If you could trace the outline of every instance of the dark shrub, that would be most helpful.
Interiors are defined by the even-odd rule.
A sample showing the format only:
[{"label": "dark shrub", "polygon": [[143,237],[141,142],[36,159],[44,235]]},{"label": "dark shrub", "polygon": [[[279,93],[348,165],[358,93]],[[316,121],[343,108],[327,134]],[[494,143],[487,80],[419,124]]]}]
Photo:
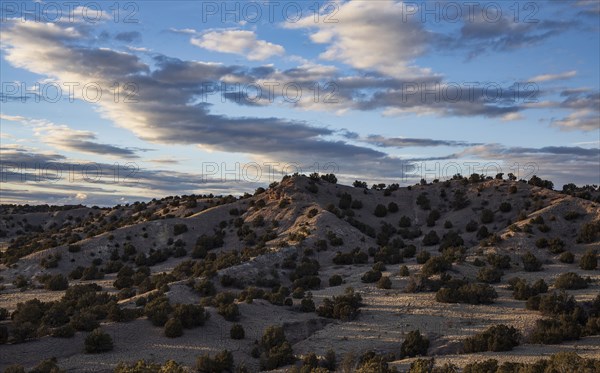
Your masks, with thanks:
[{"label": "dark shrub", "polygon": [[478,228],[478,224],[476,221],[472,220],[471,220],[466,224],[465,229],[468,232],[475,232]]},{"label": "dark shrub", "polygon": [[509,202],[502,202],[499,207],[499,210],[504,213],[509,212],[512,210],[512,206],[511,205]]},{"label": "dark shrub", "polygon": [[234,363],[233,357],[232,353],[226,350],[223,350],[215,355],[212,359],[209,354],[205,354],[197,358],[196,363],[196,371],[204,373],[214,373],[229,372],[233,371]]},{"label": "dark shrub", "polygon": [[153,325],[158,326],[164,326],[167,321],[168,321],[169,315],[172,311],[172,308],[167,297],[163,296],[160,296],[147,303],[144,309],[144,313],[152,323]]},{"label": "dark shrub", "polygon": [[242,325],[240,324],[235,324],[231,327],[230,331],[230,335],[231,339],[239,340],[245,338],[245,331]]},{"label": "dark shrub", "polygon": [[594,250],[589,250],[581,257],[580,262],[580,267],[585,270],[593,270],[597,269],[598,265],[597,252]]},{"label": "dark shrub", "polygon": [[182,323],[179,319],[174,317],[174,318],[169,319],[165,324],[164,329],[164,333],[166,337],[171,338],[175,338],[179,337],[183,335],[183,327]]},{"label": "dark shrub", "polygon": [[187,304],[177,304],[174,309],[173,317],[181,321],[182,327],[188,329],[203,325],[209,317],[210,315],[201,305]]},{"label": "dark shrub", "polygon": [[388,204],[388,208],[387,208],[390,213],[394,213],[398,212],[399,208],[397,204],[395,202],[391,202]]},{"label": "dark shrub", "polygon": [[531,334],[529,340],[530,343],[550,344],[557,344],[567,340],[576,340],[580,338],[581,334],[581,328],[577,321],[566,315],[562,315],[559,319],[541,319],[537,320],[534,329]]},{"label": "dark shrub", "polygon": [[543,279],[536,281],[533,285],[529,285],[526,281],[520,278],[511,278],[509,281],[509,288],[513,290],[513,295],[514,299],[521,300],[526,300],[541,293],[546,293],[548,289],[547,285]]},{"label": "dark shrub", "polygon": [[468,284],[455,288],[443,287],[436,292],[436,301],[444,303],[456,303],[479,304],[486,304],[493,303],[493,299],[497,298],[497,294],[494,288],[487,284]]},{"label": "dark shrub", "polygon": [[481,214],[481,215],[480,219],[482,224],[488,224],[493,222],[494,220],[494,214],[491,210],[487,209],[484,209]]},{"label": "dark shrub", "polygon": [[390,278],[387,276],[383,276],[378,280],[377,287],[381,289],[390,289],[392,285]]},{"label": "dark shrub", "polygon": [[282,326],[270,326],[265,331],[261,339],[260,346],[263,351],[260,361],[261,369],[272,370],[278,367],[290,364],[295,360],[291,346],[286,339]]},{"label": "dark shrub", "polygon": [[554,284],[557,289],[568,290],[574,290],[587,288],[588,284],[586,280],[577,274],[573,272],[563,273],[563,274],[559,275]]},{"label": "dark shrub", "polygon": [[419,330],[415,330],[409,332],[406,337],[401,346],[401,355],[403,358],[408,357],[422,356],[426,356],[428,348],[430,343],[428,339],[422,336]]},{"label": "dark shrub", "polygon": [[342,284],[343,282],[343,280],[341,276],[336,274],[336,275],[331,276],[329,280],[329,286],[338,286]]},{"label": "dark shrub", "polygon": [[70,338],[74,336],[75,334],[75,329],[69,324],[68,324],[57,328],[52,331],[51,336],[57,338]]},{"label": "dark shrub", "polygon": [[387,214],[387,209],[384,205],[380,204],[378,204],[375,209],[374,211],[374,215],[377,217],[385,217]]},{"label": "dark shrub", "polygon": [[422,243],[426,246],[431,246],[439,244],[440,240],[440,239],[436,232],[432,230],[424,236]]},{"label": "dark shrub", "polygon": [[571,252],[567,251],[565,252],[564,252],[560,255],[559,260],[560,261],[563,263],[570,264],[574,262],[574,256]]},{"label": "dark shrub", "polygon": [[407,228],[411,226],[411,219],[407,216],[402,216],[399,221],[399,227],[403,228]]},{"label": "dark shrub", "polygon": [[218,308],[218,314],[222,316],[228,321],[236,321],[239,319],[240,313],[237,304],[233,303],[226,305],[225,304],[221,304]]},{"label": "dark shrub", "polygon": [[173,232],[174,236],[180,235],[188,231],[188,228],[186,224],[175,224],[173,228]]},{"label": "dark shrub", "polygon": [[437,256],[429,259],[422,267],[421,271],[423,275],[428,276],[444,272],[452,268],[452,263],[443,257],[441,256]]},{"label": "dark shrub", "polygon": [[402,265],[400,268],[399,275],[403,277],[405,277],[410,275],[408,267],[406,265]]},{"label": "dark shrub", "polygon": [[85,342],[85,351],[88,353],[100,353],[110,351],[114,348],[113,343],[111,336],[98,328],[93,331],[86,337]]},{"label": "dark shrub", "polygon": [[503,273],[501,270],[494,268],[490,268],[486,267],[481,269],[480,270],[477,275],[477,280],[482,282],[489,283],[496,283],[500,282],[502,277]]},{"label": "dark shrub", "polygon": [[51,276],[45,283],[45,288],[48,290],[57,291],[62,290],[66,290],[68,287],[68,279],[61,274],[56,274],[58,275]]},{"label": "dark shrub", "polygon": [[469,353],[489,351],[499,352],[500,351],[509,351],[519,344],[521,336],[520,332],[516,328],[502,324],[498,325],[495,325],[480,333],[468,338],[464,342],[464,352]]},{"label": "dark shrub", "polygon": [[428,251],[422,250],[416,256],[416,260],[418,264],[423,264],[427,262],[431,257],[431,255]]},{"label": "dark shrub", "polygon": [[382,276],[382,275],[381,271],[371,270],[370,270],[363,274],[362,278],[361,276],[361,281],[365,283],[373,283],[379,280]]},{"label": "dark shrub", "polygon": [[498,269],[510,269],[511,265],[510,264],[510,257],[507,255],[501,255],[490,253],[492,254],[488,254],[487,258],[486,258],[489,264]]},{"label": "dark shrub", "polygon": [[529,251],[521,257],[524,266],[524,270],[529,272],[540,271],[542,268],[542,263]]},{"label": "dark shrub", "polygon": [[325,298],[321,306],[317,310],[317,314],[322,317],[340,319],[343,321],[349,321],[354,319],[358,315],[360,307],[362,303],[362,298],[360,294],[354,292],[353,288],[347,288],[344,295],[334,296],[333,299]]}]

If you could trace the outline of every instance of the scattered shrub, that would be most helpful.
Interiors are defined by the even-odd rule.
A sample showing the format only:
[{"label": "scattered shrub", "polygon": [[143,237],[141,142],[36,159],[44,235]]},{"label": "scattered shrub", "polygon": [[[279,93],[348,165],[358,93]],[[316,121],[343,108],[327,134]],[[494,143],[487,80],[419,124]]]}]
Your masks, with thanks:
[{"label": "scattered shrub", "polygon": [[574,256],[571,252],[567,251],[561,254],[559,258],[559,261],[563,263],[570,264],[574,262]]},{"label": "scattered shrub", "polygon": [[597,252],[594,250],[589,250],[581,257],[580,262],[580,268],[586,270],[593,270],[597,269],[598,265]]},{"label": "scattered shrub", "polygon": [[409,332],[406,337],[401,346],[401,355],[403,358],[408,357],[423,356],[427,356],[427,351],[429,347],[430,342],[427,338],[422,336],[419,330],[415,330]]},{"label": "scattered shrub", "polygon": [[502,351],[509,351],[518,345],[521,338],[521,334],[516,328],[502,324],[498,325],[495,325],[480,333],[468,338],[464,342],[464,352],[469,353],[489,351],[499,352]]},{"label": "scattered shrub", "polygon": [[373,283],[378,281],[382,276],[382,275],[381,271],[374,270],[370,270],[363,274],[363,275],[360,280],[364,283]]},{"label": "scattered shrub", "polygon": [[482,282],[489,283],[496,283],[500,282],[503,274],[504,273],[500,270],[495,268],[491,268],[485,267],[480,270],[477,275],[477,280]]},{"label": "scattered shrub", "polygon": [[88,335],[85,340],[85,351],[88,353],[100,353],[110,351],[113,349],[113,341],[110,335],[97,328]]},{"label": "scattered shrub", "polygon": [[240,324],[235,324],[231,327],[230,331],[230,335],[231,339],[240,340],[245,338],[245,331],[242,325]]},{"label": "scattered shrub", "polygon": [[569,272],[567,273],[563,273],[559,275],[554,284],[557,289],[568,290],[574,290],[587,288],[588,284],[586,280],[577,274],[573,272]]},{"label": "scattered shrub", "polygon": [[521,258],[522,262],[523,262],[524,270],[529,272],[540,271],[542,268],[542,264],[532,253],[528,251],[528,252],[524,254]]},{"label": "scattered shrub", "polygon": [[444,303],[456,303],[479,304],[487,304],[492,303],[494,299],[498,296],[494,288],[487,284],[468,284],[455,288],[443,287],[438,290],[436,294],[436,301]]},{"label": "scattered shrub", "polygon": [[229,372],[233,371],[234,362],[232,353],[227,350],[223,350],[215,355],[212,359],[209,354],[205,354],[201,356],[196,359],[196,371],[204,373],[214,373]]},{"label": "scattered shrub", "polygon": [[329,286],[338,286],[342,284],[343,282],[343,280],[341,276],[337,274],[334,275],[329,278]]},{"label": "scattered shrub", "polygon": [[176,317],[169,319],[165,324],[164,329],[164,333],[166,337],[171,338],[175,338],[179,337],[183,335],[183,327],[182,322],[177,318]]},{"label": "scattered shrub", "polygon": [[390,289],[392,285],[390,278],[387,276],[383,276],[378,280],[377,287],[381,289]]}]

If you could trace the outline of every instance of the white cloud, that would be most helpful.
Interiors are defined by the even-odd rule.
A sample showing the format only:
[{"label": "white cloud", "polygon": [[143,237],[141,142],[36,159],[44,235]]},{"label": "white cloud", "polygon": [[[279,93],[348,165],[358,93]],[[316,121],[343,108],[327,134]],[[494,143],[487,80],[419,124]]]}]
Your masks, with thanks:
[{"label": "white cloud", "polygon": [[414,59],[425,52],[428,40],[428,33],[420,23],[416,22],[410,18],[404,19],[403,4],[388,0],[378,1],[354,1],[338,4],[336,13],[330,19],[336,18],[337,22],[324,22],[322,18],[320,22],[315,22],[313,15],[306,17],[295,23],[286,23],[284,27],[295,28],[318,29],[309,36],[314,43],[328,45],[326,51],[319,56],[323,59],[341,61],[357,69],[371,69],[391,76],[400,77],[429,74],[428,70],[414,66]]},{"label": "white cloud", "polygon": [[241,30],[218,30],[209,32],[197,37],[193,37],[190,44],[206,49],[223,53],[229,53],[243,55],[249,60],[253,61],[264,60],[274,56],[280,56],[285,53],[285,49],[280,45],[275,44],[262,40],[258,40],[256,35],[253,31]]},{"label": "white cloud", "polygon": [[572,78],[576,76],[578,71],[574,70],[570,70],[572,71],[567,71],[562,73],[554,74],[544,74],[535,76],[529,79],[529,81],[538,82],[544,82],[558,80],[563,80]]}]

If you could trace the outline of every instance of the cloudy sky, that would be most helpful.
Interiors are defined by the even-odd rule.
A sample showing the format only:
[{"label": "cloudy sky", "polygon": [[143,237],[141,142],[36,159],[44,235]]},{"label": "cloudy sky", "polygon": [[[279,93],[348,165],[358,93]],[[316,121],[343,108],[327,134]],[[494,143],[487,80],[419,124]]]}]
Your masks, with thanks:
[{"label": "cloudy sky", "polygon": [[534,174],[553,181],[557,189],[570,182],[581,184],[600,184],[600,3],[594,0],[464,2],[341,1],[323,2],[259,1],[158,1],[111,2],[2,2],[0,65],[2,74],[0,92],[1,147],[1,202],[106,205],[193,193],[238,194],[270,183],[288,173],[334,172],[342,182],[360,181],[409,184],[421,179],[448,178],[455,174],[511,172],[525,179]]}]

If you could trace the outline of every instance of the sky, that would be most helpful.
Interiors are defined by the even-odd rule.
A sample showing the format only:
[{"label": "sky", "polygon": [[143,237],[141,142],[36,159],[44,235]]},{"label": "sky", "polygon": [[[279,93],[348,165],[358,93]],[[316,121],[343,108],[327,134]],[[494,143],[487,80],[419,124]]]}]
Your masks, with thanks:
[{"label": "sky", "polygon": [[528,180],[533,174],[552,181],[559,191],[565,183],[600,185],[600,2],[593,0],[545,1],[191,1],[3,1],[0,5],[0,106],[0,203],[110,206],[171,196],[195,194],[238,195],[280,180],[285,173],[335,173],[340,183],[351,184],[354,180],[409,185],[421,180],[446,179],[455,175],[511,173]]}]

